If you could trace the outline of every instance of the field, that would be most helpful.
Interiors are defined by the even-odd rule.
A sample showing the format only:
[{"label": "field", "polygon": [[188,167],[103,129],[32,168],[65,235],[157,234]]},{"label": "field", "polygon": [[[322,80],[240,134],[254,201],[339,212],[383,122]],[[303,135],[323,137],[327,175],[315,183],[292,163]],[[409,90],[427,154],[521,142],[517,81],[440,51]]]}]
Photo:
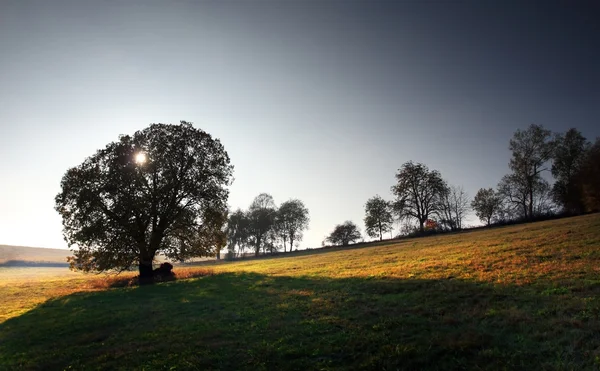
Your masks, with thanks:
[{"label": "field", "polygon": [[19,266],[28,265],[40,266],[45,264],[50,265],[60,265],[67,266],[67,261],[66,257],[73,254],[69,250],[63,249],[40,248],[17,246],[0,245],[0,267],[7,265]]},{"label": "field", "polygon": [[177,276],[190,278],[143,287],[125,286],[131,276],[107,278],[101,275],[61,274],[0,281],[0,369],[65,369],[82,370],[105,369],[140,370],[266,369],[390,369],[591,370],[600,368],[600,214],[588,216],[424,238],[403,240],[378,246],[305,252],[294,256],[207,265],[176,270]]}]

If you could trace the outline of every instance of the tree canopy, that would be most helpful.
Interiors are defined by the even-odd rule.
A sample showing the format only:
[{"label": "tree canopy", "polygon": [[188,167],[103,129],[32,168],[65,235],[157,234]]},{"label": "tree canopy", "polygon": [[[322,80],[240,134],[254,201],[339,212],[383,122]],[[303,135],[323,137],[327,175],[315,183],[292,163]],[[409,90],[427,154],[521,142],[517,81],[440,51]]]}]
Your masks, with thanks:
[{"label": "tree canopy", "polygon": [[536,213],[536,204],[539,210],[543,209],[541,206],[549,191],[549,186],[546,180],[541,177],[542,172],[548,170],[546,164],[551,159],[553,149],[552,132],[539,125],[532,124],[525,130],[517,130],[508,144],[512,154],[509,165],[512,172],[501,181],[500,186],[501,193],[506,197],[509,202],[520,208],[524,218],[531,219]]},{"label": "tree canopy", "polygon": [[491,188],[481,188],[477,193],[474,198],[471,204],[472,209],[474,210],[477,217],[488,225],[490,225],[494,216],[500,211],[502,200],[501,196]]},{"label": "tree canopy", "polygon": [[397,197],[394,207],[396,212],[402,217],[411,217],[417,219],[421,232],[424,232],[424,224],[430,216],[439,213],[442,208],[441,198],[447,190],[447,186],[438,171],[429,169],[426,165],[410,161],[403,164],[396,175],[397,184],[392,187],[392,191]]},{"label": "tree canopy", "polygon": [[366,215],[364,221],[366,228],[366,233],[371,237],[378,237],[381,241],[383,238],[383,233],[389,232],[392,230],[393,218],[392,208],[389,202],[384,200],[381,196],[377,195],[366,201],[365,210]]},{"label": "tree canopy", "polygon": [[278,231],[281,236],[285,252],[286,249],[285,244],[289,242],[290,250],[291,252],[295,241],[301,241],[303,237],[303,231],[308,228],[308,226],[310,219],[308,210],[302,201],[297,199],[291,199],[281,204],[276,215],[276,223]]},{"label": "tree canopy", "polygon": [[335,245],[339,245],[346,246],[357,241],[361,239],[361,235],[358,227],[352,221],[347,221],[342,224],[337,225],[331,233],[326,240]]},{"label": "tree canopy", "polygon": [[177,125],[153,124],[131,136],[124,135],[97,152],[79,165],[66,171],[61,183],[61,191],[55,198],[55,207],[62,217],[64,238],[74,251],[73,268],[91,271],[125,270],[137,264],[141,277],[152,277],[152,261],[158,252],[176,260],[210,254],[225,242],[223,228],[228,194],[227,186],[231,183],[233,169],[226,151],[218,139],[184,121]]},{"label": "tree canopy", "polygon": [[265,193],[260,193],[253,201],[249,208],[247,216],[249,220],[248,224],[249,238],[250,244],[255,248],[255,256],[259,255],[261,249],[269,236],[269,233],[273,227],[277,210],[273,197],[269,194]]},{"label": "tree canopy", "polygon": [[552,188],[553,200],[565,210],[574,213],[580,213],[585,209],[582,196],[581,179],[581,172],[590,144],[584,136],[575,128],[571,128],[566,133],[557,135],[555,141],[552,158],[553,162],[551,171],[556,180]]}]

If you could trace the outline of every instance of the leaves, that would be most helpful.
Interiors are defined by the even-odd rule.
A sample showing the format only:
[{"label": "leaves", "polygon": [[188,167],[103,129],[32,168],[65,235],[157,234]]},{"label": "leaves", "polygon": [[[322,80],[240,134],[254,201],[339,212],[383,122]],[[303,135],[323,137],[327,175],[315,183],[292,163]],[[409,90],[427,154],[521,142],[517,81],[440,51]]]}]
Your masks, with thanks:
[{"label": "leaves", "polygon": [[351,243],[353,243],[361,239],[361,235],[359,229],[352,221],[347,221],[342,224],[337,225],[332,232],[326,239],[331,243],[337,245],[341,245],[345,246]]},{"label": "leaves", "polygon": [[[194,256],[207,254],[222,238],[219,225],[224,224],[224,212],[233,170],[228,156],[221,143],[202,130],[194,128],[191,123],[182,121],[179,125],[153,124],[131,136],[121,136],[117,142],[112,142],[78,166],[68,170],[61,182],[61,192],[57,195],[55,208],[63,217],[63,232],[68,245],[75,249],[75,256],[88,262],[80,266],[83,270],[103,271],[115,269],[126,269],[136,262],[152,260],[157,252],[161,252],[170,257]],[[141,164],[134,160],[141,153],[145,154],[147,160]]]}]

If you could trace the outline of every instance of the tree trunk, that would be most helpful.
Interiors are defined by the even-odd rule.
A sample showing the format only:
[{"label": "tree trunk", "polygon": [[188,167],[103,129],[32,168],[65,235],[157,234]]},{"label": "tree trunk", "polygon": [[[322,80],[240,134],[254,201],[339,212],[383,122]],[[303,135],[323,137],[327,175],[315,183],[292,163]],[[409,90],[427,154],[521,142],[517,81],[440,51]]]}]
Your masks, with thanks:
[{"label": "tree trunk", "polygon": [[152,283],[154,278],[153,271],[152,260],[154,259],[148,259],[140,258],[139,265],[139,280],[140,284],[145,284]]},{"label": "tree trunk", "polygon": [[532,219],[533,217],[533,188],[531,188],[529,195],[529,206],[528,204],[529,210],[529,218]]}]

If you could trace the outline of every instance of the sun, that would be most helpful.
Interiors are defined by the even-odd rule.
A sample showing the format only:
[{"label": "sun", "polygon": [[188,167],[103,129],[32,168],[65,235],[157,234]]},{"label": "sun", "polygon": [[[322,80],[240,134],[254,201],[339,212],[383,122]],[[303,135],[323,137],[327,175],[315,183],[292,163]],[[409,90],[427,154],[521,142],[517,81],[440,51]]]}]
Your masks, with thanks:
[{"label": "sun", "polygon": [[140,152],[135,155],[135,162],[139,164],[142,164],[146,162],[147,158],[145,153],[141,152]]}]

